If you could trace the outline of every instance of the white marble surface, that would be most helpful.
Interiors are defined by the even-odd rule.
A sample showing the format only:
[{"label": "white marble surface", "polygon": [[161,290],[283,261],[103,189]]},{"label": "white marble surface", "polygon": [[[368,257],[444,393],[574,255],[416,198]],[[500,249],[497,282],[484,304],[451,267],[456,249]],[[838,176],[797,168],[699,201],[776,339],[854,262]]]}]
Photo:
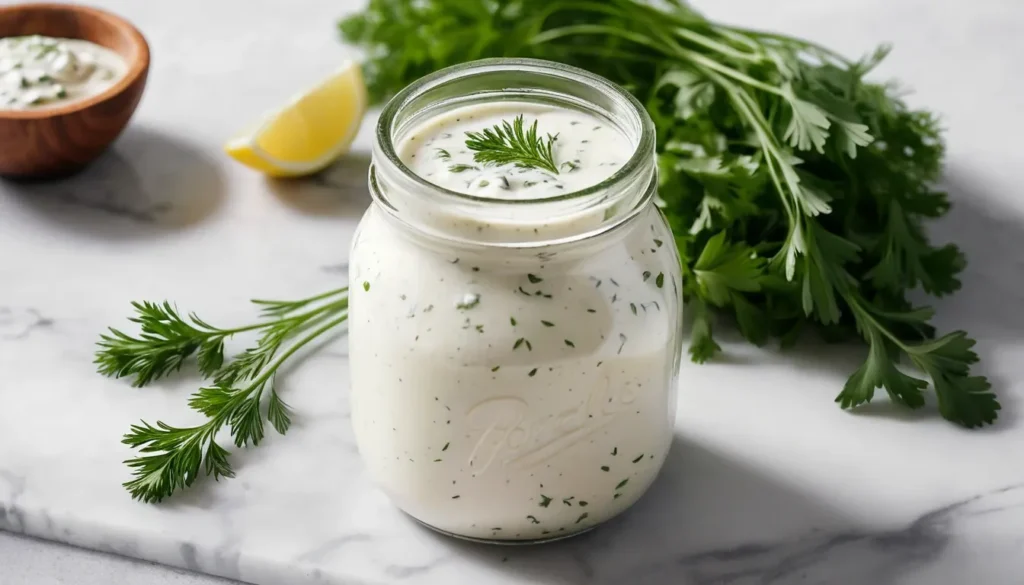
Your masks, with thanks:
[{"label": "white marble surface", "polygon": [[[229,162],[218,148],[225,138],[295,90],[316,80],[349,53],[334,38],[333,21],[358,1],[316,0],[292,9],[272,0],[150,2],[103,0],[98,3],[134,19],[149,38],[155,55],[150,87],[133,123],[114,149],[79,178],[55,184],[0,185],[0,529],[264,585],[415,583],[708,585],[712,584],[1019,584],[1024,550],[1024,315],[1019,309],[1024,276],[1024,203],[1018,183],[1024,122],[1024,87],[1018,62],[1024,51],[1024,6],[1016,0],[962,2],[927,0],[704,0],[711,15],[738,23],[803,34],[854,55],[886,40],[897,48],[880,73],[899,77],[916,91],[910,100],[941,112],[949,130],[948,184],[956,207],[933,233],[961,242],[971,261],[962,293],[936,303],[942,328],[964,327],[978,338],[983,370],[999,389],[1005,411],[998,426],[971,433],[941,421],[933,411],[907,414],[879,403],[852,415],[831,402],[859,357],[856,350],[806,348],[784,354],[731,342],[721,363],[684,367],[676,440],[661,479],[630,513],[592,533],[563,543],[523,549],[469,545],[432,534],[402,516],[368,482],[356,453],[347,419],[345,342],[335,340],[286,376],[282,391],[299,415],[293,431],[232,457],[239,477],[218,483],[207,481],[160,506],[135,504],[118,485],[127,478],[120,436],[138,418],[189,422],[185,399],[197,380],[187,377],[140,391],[96,375],[90,361],[96,336],[107,324],[123,324],[130,300],[169,298],[219,324],[250,317],[249,296],[298,297],[341,283],[351,231],[367,202],[364,180],[371,120],[367,120],[353,155],[325,178],[301,183],[271,183]],[[209,578],[10,535],[0,535],[0,584],[96,583],[207,584]]]}]

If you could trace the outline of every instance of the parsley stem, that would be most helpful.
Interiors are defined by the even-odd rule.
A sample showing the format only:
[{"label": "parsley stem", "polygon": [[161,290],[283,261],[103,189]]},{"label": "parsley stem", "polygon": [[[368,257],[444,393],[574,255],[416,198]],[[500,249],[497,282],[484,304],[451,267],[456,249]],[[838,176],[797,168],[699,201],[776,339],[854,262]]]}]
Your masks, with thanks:
[{"label": "parsley stem", "polygon": [[673,32],[677,35],[687,40],[717,52],[737,59],[757,63],[764,60],[762,56],[758,54],[739,51],[728,45],[718,42],[684,27],[679,27]]},{"label": "parsley stem", "polygon": [[234,334],[286,324],[299,325],[316,316],[331,312],[335,310],[347,308],[348,304],[348,298],[317,307],[306,312],[274,320],[267,321],[233,329],[221,330],[216,333],[229,336]]},{"label": "parsley stem", "polygon": [[330,321],[315,329],[307,335],[294,343],[274,360],[254,382],[254,384],[261,384],[267,381],[287,359],[303,347],[328,331],[346,321],[348,317],[347,310],[346,313]]},{"label": "parsley stem", "polygon": [[[892,343],[912,357],[911,348],[904,344],[903,341],[880,323],[875,318],[868,309],[861,304],[860,296],[841,289],[840,294],[854,312],[858,320],[864,321],[864,325],[868,325],[888,338]],[[867,327],[861,326],[867,332]]]},{"label": "parsley stem", "polygon": [[308,298],[295,301],[279,301],[263,299],[251,299],[252,303],[261,305],[276,304],[293,306],[297,308],[303,306],[334,296],[348,292],[348,287],[337,288]]},{"label": "parsley stem", "polygon": [[723,32],[727,32],[757,39],[770,39],[774,41],[780,41],[797,45],[806,50],[812,50],[820,54],[836,61],[844,66],[848,67],[856,63],[850,60],[842,55],[824,46],[805,39],[744,27],[731,26],[729,27],[723,27]]},{"label": "parsley stem", "polygon": [[[617,29],[605,25],[589,24],[579,24],[550,29],[531,38],[530,44],[541,44],[561,37],[582,34],[604,34],[620,37],[640,45],[646,46],[662,54],[666,54],[665,47],[653,42],[647,36],[629,31]],[[748,85],[779,96],[785,96],[784,92],[776,87],[760,81],[706,57],[701,54],[682,47],[667,35],[660,35],[663,42],[670,45],[676,56],[683,60],[699,64],[706,68],[713,69]],[[690,40],[697,36],[691,34]]]},{"label": "parsley stem", "polygon": [[770,93],[784,97],[786,94],[776,86],[772,86],[744,74],[730,67],[721,64],[699,53],[681,48],[679,50],[681,55],[692,62],[700,64],[707,68],[712,69],[724,75],[731,77],[748,85]]},{"label": "parsley stem", "polygon": [[[349,301],[345,298],[310,310],[306,312],[277,319],[253,323],[249,325],[224,329],[203,330],[199,331],[201,337],[207,338],[216,336],[221,337],[228,337],[241,333],[277,326],[291,322],[299,324],[317,315],[338,309],[347,307]],[[310,303],[337,295],[343,292],[347,292],[347,288],[333,291],[293,303],[296,308],[300,308]],[[277,303],[275,301],[254,300],[250,302],[259,304],[270,303]]]},{"label": "parsley stem", "polygon": [[658,64],[662,62],[660,58],[623,51],[608,47],[568,46],[567,46],[563,50],[569,53],[601,58],[615,58],[639,62],[654,64]]},{"label": "parsley stem", "polygon": [[797,220],[799,210],[792,196],[796,194],[791,190],[790,197],[787,197],[775,165],[782,164],[783,159],[777,145],[770,135],[770,127],[758,108],[750,104],[750,97],[731,82],[714,71],[704,70],[705,74],[725,90],[740,113],[744,114],[748,122],[752,126],[765,153],[766,166],[782,202],[791,226],[790,231],[790,237],[793,233],[793,225]]},{"label": "parsley stem", "polygon": [[546,43],[562,37],[583,34],[598,35],[603,34],[620,37],[640,45],[650,48],[659,53],[664,54],[664,48],[642,34],[598,24],[578,24],[549,29],[530,38],[527,43],[535,45]]},{"label": "parsley stem", "polygon": [[348,307],[349,300],[346,298],[326,304],[310,310],[306,312],[272,322],[270,323],[285,323],[291,321],[299,322],[300,323],[318,315],[331,312],[338,309],[344,309]]}]

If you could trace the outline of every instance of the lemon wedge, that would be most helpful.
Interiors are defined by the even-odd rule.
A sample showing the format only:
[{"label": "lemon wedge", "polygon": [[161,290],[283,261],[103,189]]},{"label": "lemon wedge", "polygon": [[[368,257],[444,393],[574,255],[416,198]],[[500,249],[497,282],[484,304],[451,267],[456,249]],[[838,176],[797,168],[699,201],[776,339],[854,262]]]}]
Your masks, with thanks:
[{"label": "lemon wedge", "polygon": [[367,104],[367,93],[360,66],[357,62],[348,61],[341,68],[314,87],[292,98],[286,106],[268,114],[250,130],[228,141],[224,148],[228,155],[245,165],[274,177],[295,177],[311,174],[323,169],[348,151],[359,129]]}]

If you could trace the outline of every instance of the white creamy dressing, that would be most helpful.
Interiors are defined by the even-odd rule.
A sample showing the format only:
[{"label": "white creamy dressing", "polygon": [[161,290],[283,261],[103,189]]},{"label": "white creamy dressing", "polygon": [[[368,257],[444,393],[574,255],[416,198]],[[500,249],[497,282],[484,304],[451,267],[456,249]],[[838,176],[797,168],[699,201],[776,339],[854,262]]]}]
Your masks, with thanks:
[{"label": "white creamy dressing", "polygon": [[[671,441],[678,356],[678,260],[667,226],[652,206],[626,229],[573,246],[515,250],[486,247],[440,249],[400,226],[375,204],[359,224],[349,270],[352,289],[350,316],[353,424],[361,453],[373,477],[401,508],[431,527],[470,538],[509,540],[553,539],[587,529],[626,509],[640,497],[659,471]],[[549,106],[502,103],[463,108],[427,121],[398,140],[397,150],[404,163],[427,180],[456,191],[505,198],[533,198],[577,190],[602,182],[629,159],[634,147],[617,129],[586,113]],[[465,132],[480,130],[521,114],[543,134],[558,132],[554,159],[578,161],[576,168],[553,175],[539,170],[477,164],[465,147]],[[505,223],[477,222],[476,233],[518,230],[536,219],[528,206],[512,207]],[[585,230],[592,218],[584,214],[577,220],[562,218],[560,227]],[[447,170],[453,163],[479,167],[458,173]],[[472,220],[457,216],[452,222],[461,226]],[[438,157],[438,148],[449,152],[450,158]]]},{"label": "white creamy dressing", "polygon": [[[584,113],[557,107],[518,102],[460,108],[429,120],[398,145],[398,156],[414,173],[437,185],[457,192],[503,199],[533,199],[567,194],[599,183],[613,174],[631,157],[631,144],[611,124]],[[539,137],[554,136],[553,151],[558,173],[534,168],[519,168],[513,165],[497,166],[474,161],[474,153],[466,146],[466,132],[477,132],[512,120],[522,113],[526,129],[536,122]]]},{"label": "white creamy dressing", "polygon": [[80,101],[99,94],[117,83],[127,73],[127,64],[121,56],[109,49],[84,40],[35,36],[0,38],[0,110],[37,109]]}]

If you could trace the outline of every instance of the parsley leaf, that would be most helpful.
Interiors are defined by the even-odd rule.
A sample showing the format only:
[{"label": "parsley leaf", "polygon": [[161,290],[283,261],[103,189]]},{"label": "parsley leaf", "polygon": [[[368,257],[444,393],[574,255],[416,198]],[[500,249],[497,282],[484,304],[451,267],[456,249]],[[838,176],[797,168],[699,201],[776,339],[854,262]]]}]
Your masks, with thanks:
[{"label": "parsley leaf", "polygon": [[765,262],[748,246],[742,243],[729,243],[726,238],[726,234],[723,230],[708,240],[694,266],[693,271],[700,289],[701,296],[716,306],[726,306],[730,301],[732,291],[753,292],[760,290],[758,279],[763,272]]},{"label": "parsley leaf", "polygon": [[876,388],[885,387],[894,401],[915,408],[923,406],[925,401],[921,390],[928,386],[925,381],[909,376],[898,370],[892,360],[892,345],[884,340],[878,330],[872,330],[868,333],[870,346],[867,360],[851,376],[836,400],[843,408],[847,408],[870,402]]},{"label": "parsley leaf", "polygon": [[691,342],[689,348],[689,352],[693,360],[698,363],[704,363],[721,351],[721,347],[714,340],[712,334],[712,326],[707,308],[703,301],[697,299],[692,302],[691,308],[693,312],[693,324],[691,330]]}]

